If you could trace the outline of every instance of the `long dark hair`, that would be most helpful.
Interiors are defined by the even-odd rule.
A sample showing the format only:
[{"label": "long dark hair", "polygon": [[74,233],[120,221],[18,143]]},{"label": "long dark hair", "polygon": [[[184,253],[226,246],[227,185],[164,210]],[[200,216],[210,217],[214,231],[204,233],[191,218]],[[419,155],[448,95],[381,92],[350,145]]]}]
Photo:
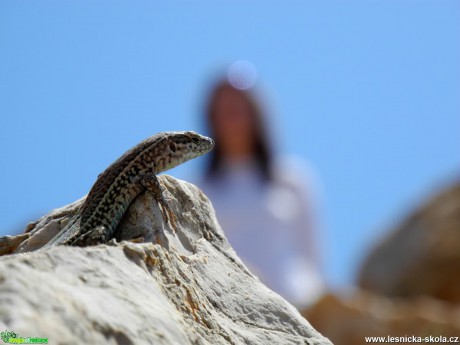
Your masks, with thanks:
[{"label": "long dark hair", "polygon": [[216,137],[215,122],[216,113],[215,109],[217,100],[222,92],[230,90],[243,98],[247,104],[252,118],[252,122],[253,156],[263,180],[267,182],[272,179],[272,162],[273,158],[272,149],[269,138],[268,133],[266,120],[262,111],[262,107],[251,90],[242,90],[234,87],[225,79],[216,83],[209,94],[207,105],[205,111],[205,117],[207,129],[209,134],[215,141],[215,148],[208,154],[209,162],[206,173],[206,177],[211,179],[216,177],[221,170],[223,161],[223,155],[221,150],[219,138]]}]

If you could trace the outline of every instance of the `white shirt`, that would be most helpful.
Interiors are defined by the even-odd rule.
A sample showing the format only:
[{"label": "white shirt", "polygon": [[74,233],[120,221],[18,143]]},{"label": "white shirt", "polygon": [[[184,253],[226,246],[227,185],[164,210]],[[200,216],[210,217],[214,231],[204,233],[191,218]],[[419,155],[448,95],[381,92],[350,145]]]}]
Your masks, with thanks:
[{"label": "white shirt", "polygon": [[323,282],[318,270],[316,248],[312,235],[313,227],[313,211],[306,185],[307,179],[286,163],[275,164],[273,170],[273,180],[267,184],[262,179],[254,163],[250,162],[226,163],[223,172],[210,181],[202,182],[201,187],[211,200],[216,211],[218,220],[230,243],[240,257],[254,274],[258,275],[262,282],[298,307],[303,307],[313,302],[323,291]]}]

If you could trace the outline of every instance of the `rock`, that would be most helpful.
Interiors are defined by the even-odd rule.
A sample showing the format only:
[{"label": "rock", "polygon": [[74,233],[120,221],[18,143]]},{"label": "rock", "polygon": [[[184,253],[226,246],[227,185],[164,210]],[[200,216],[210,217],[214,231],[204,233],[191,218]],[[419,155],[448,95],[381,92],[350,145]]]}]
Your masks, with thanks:
[{"label": "rock", "polygon": [[363,265],[359,277],[359,285],[363,288],[388,296],[398,296],[402,297],[424,295],[430,296],[456,304],[460,304],[460,183],[457,183],[429,200],[410,216],[373,250]]},{"label": "rock", "polygon": [[52,211],[38,220],[27,225],[26,232],[29,236],[16,247],[15,253],[23,253],[36,250],[48,243],[58,232],[64,228],[70,219],[77,211],[79,207],[83,204],[85,197],[84,197],[70,204]]},{"label": "rock", "polygon": [[[374,249],[363,264],[359,278],[359,284],[364,290],[357,290],[347,297],[340,297],[331,293],[324,296],[311,307],[301,312],[316,329],[331,339],[334,343],[347,345],[366,344],[366,337],[385,337],[377,343],[449,343],[459,342],[460,326],[460,182],[429,200],[417,210]],[[387,336],[394,337],[391,341]]]},{"label": "rock", "polygon": [[29,238],[31,234],[25,233],[13,236],[6,236],[0,237],[0,256],[2,255],[9,254],[15,251],[19,245]]},{"label": "rock", "polygon": [[228,243],[216,220],[211,204],[201,191],[191,184],[164,175],[159,178],[165,189],[165,198],[179,220],[177,233],[164,223],[158,205],[147,191],[133,202],[117,229],[116,237],[119,241],[142,237],[147,243],[122,242],[83,248],[63,246],[30,252],[34,248],[38,248],[64,226],[65,220],[78,208],[78,203],[53,212],[30,227],[30,238],[24,241],[14,255],[0,256],[0,329],[12,331],[21,336],[47,337],[52,344],[299,344],[332,344],[319,334],[290,304],[266,287],[247,270]]},{"label": "rock", "polygon": [[[429,297],[417,297],[404,299],[383,297],[369,292],[357,291],[351,297],[341,298],[331,294],[327,294],[307,310],[301,312],[318,331],[328,336],[334,344],[351,345],[368,344],[365,337],[401,337],[402,341],[379,341],[376,343],[448,343],[440,338],[436,339],[434,337],[445,337],[449,340],[453,340],[460,335],[460,306],[454,306],[442,301]],[[421,341],[417,338],[410,337],[422,337]]]}]

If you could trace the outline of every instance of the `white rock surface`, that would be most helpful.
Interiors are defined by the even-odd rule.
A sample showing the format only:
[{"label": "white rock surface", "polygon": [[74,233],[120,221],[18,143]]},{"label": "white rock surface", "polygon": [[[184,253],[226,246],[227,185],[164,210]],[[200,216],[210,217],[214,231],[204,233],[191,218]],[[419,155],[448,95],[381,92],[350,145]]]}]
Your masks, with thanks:
[{"label": "white rock surface", "polygon": [[48,238],[64,225],[64,219],[73,213],[72,209],[78,206],[78,202],[54,212],[51,217],[44,217],[37,223],[31,226],[30,237],[18,247],[15,254],[0,257],[0,330],[10,330],[21,336],[48,337],[51,344],[332,344],[315,331],[294,307],[266,287],[246,269],[229,245],[217,222],[211,204],[196,186],[163,175],[160,180],[166,188],[165,195],[168,203],[179,218],[178,232],[174,233],[168,225],[164,226],[158,206],[149,193],[145,193],[136,199],[121,222],[116,235],[119,240],[143,237],[148,243],[121,242],[116,244],[82,248],[61,246],[45,251],[26,252],[41,246],[44,238]]}]

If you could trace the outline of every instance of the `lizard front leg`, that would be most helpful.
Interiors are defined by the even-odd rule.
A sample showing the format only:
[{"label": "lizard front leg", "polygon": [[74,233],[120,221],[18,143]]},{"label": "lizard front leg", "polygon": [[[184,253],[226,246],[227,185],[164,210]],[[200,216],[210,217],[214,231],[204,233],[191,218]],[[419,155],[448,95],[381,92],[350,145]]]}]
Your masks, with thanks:
[{"label": "lizard front leg", "polygon": [[168,220],[174,230],[177,231],[177,218],[175,214],[167,204],[163,196],[163,190],[156,175],[144,175],[141,180],[141,184],[148,190],[152,193],[155,199],[156,199],[160,206],[163,218],[166,224]]}]

